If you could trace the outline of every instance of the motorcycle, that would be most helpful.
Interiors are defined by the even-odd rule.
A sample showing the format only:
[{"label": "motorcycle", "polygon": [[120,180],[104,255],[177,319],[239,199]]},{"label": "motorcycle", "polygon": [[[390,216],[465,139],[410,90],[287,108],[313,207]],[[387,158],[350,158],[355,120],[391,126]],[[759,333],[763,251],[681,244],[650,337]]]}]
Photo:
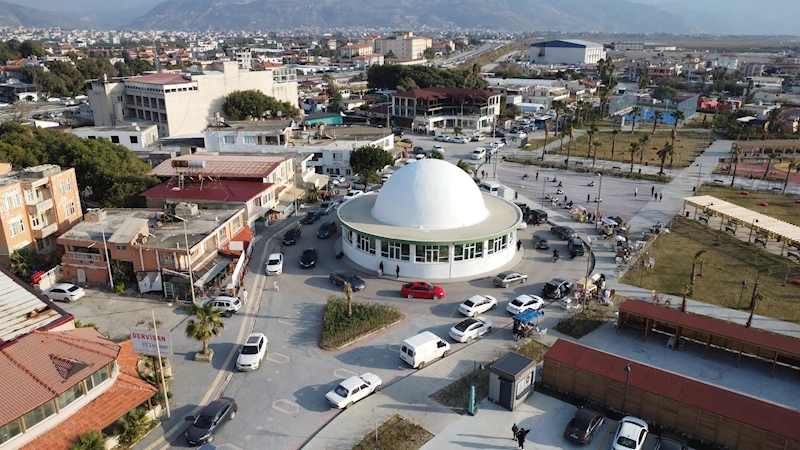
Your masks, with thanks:
[{"label": "motorcycle", "polygon": [[592,182],[588,183],[589,188],[590,187],[594,187],[595,185],[595,181],[590,181]]},{"label": "motorcycle", "polygon": [[558,194],[564,194],[564,191],[561,189],[559,189],[555,192]]},{"label": "motorcycle", "polygon": [[342,259],[344,255],[344,253],[345,252],[341,251],[336,255],[336,259]]}]

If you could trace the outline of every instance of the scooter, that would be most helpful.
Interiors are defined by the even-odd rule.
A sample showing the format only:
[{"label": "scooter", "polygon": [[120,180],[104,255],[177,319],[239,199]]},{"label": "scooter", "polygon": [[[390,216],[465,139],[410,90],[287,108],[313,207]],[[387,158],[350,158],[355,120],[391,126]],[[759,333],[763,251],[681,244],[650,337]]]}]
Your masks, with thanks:
[{"label": "scooter", "polygon": [[564,194],[564,191],[561,189],[559,189],[555,192],[558,194]]},{"label": "scooter", "polygon": [[595,185],[595,181],[590,181],[592,182],[588,183],[589,188],[590,187],[594,187]]},{"label": "scooter", "polygon": [[529,175],[528,174],[524,174],[522,177],[523,180],[527,180],[529,177]]}]

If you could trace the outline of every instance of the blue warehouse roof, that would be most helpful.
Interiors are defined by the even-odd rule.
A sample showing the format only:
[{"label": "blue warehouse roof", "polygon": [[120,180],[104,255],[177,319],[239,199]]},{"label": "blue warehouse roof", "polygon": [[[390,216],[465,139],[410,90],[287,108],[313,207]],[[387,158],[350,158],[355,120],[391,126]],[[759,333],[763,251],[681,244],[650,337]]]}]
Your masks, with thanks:
[{"label": "blue warehouse roof", "polygon": [[602,44],[581,40],[568,39],[570,40],[556,40],[539,42],[531,44],[531,47],[570,48],[601,48],[604,46]]}]

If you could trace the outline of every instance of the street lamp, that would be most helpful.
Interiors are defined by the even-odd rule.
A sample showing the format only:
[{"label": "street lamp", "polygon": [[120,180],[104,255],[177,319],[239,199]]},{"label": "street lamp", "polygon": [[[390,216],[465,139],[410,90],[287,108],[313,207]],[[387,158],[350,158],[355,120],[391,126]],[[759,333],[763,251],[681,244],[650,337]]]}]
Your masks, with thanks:
[{"label": "street lamp", "polygon": [[193,274],[191,262],[191,256],[190,249],[188,241],[188,236],[186,224],[186,220],[178,216],[173,216],[183,223],[184,235],[185,241],[187,262],[189,274],[190,288],[192,303],[196,305],[196,300],[195,296]]},{"label": "street lamp", "polygon": [[598,190],[598,195],[596,200],[597,206],[596,205],[595,222],[595,227],[597,230],[599,220],[598,219],[600,216],[600,209],[601,197],[602,183],[603,177],[601,172],[596,173],[600,179]]},{"label": "street lamp", "polygon": [[751,241],[752,236],[754,227],[754,224],[759,222],[759,220],[755,218],[754,218],[752,222],[751,223],[751,227],[748,239],[748,243],[752,242]]},{"label": "street lamp", "polygon": [[623,392],[622,413],[624,414],[625,412],[626,400],[629,383],[629,379],[631,371],[631,364],[627,363],[624,369],[626,373],[626,379],[624,393]]},{"label": "street lamp", "polygon": [[746,280],[743,280],[741,283],[742,288],[741,289],[739,304],[738,303],[737,309],[741,309],[741,303],[743,298],[743,294],[747,286],[747,284]]},{"label": "street lamp", "polygon": [[694,195],[699,195],[699,186],[702,175],[701,173],[702,169],[702,164],[699,164],[698,162],[698,175],[697,182],[695,190]]}]

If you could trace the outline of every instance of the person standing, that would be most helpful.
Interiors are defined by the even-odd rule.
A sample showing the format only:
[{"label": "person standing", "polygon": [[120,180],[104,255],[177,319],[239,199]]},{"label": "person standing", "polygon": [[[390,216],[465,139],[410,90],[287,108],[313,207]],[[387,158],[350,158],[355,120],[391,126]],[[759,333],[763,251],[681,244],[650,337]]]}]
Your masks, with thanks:
[{"label": "person standing", "polygon": [[246,290],[246,289],[243,288],[241,291],[241,297],[244,304],[245,305],[247,304],[248,298],[248,294]]},{"label": "person standing", "polygon": [[651,195],[655,195],[655,186],[652,186],[651,189]]},{"label": "person standing", "polygon": [[[512,440],[516,440],[516,437],[519,430],[516,423],[515,422],[512,426],[512,436],[513,434]],[[515,325],[515,331],[516,329],[516,323]]]},{"label": "person standing", "polygon": [[382,260],[379,265],[378,275],[381,276],[383,275],[384,269],[384,265]]},{"label": "person standing", "polygon": [[539,175],[539,174],[537,171],[536,174],[535,180],[538,181]]},{"label": "person standing", "polygon": [[592,194],[587,194],[587,203],[590,202],[590,195]]},{"label": "person standing", "polygon": [[398,264],[396,267],[396,279],[399,279],[400,272],[400,268]]},{"label": "person standing", "polygon": [[634,191],[634,196],[635,198],[638,194],[638,187],[636,187]]},{"label": "person standing", "polygon": [[659,203],[663,198],[663,192],[662,192],[660,193],[659,194]]},{"label": "person standing", "polygon": [[521,240],[518,240],[517,243],[517,251],[520,251],[523,245]]},{"label": "person standing", "polygon": [[519,199],[518,198],[518,193],[516,190],[514,194],[515,200]]}]

